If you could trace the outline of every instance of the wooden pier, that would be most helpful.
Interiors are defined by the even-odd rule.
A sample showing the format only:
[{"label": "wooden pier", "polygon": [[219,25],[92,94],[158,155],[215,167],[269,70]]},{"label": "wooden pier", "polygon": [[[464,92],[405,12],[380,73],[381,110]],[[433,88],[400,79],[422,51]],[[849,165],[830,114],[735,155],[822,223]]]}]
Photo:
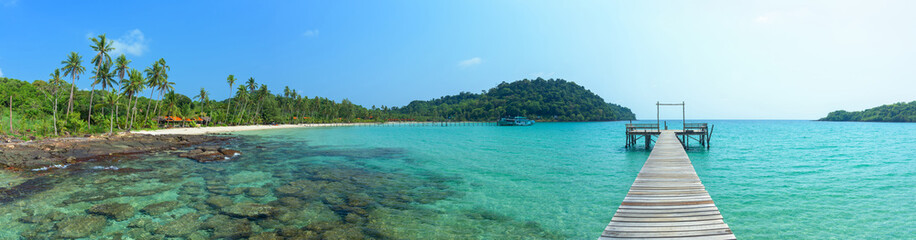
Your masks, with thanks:
[{"label": "wooden pier", "polygon": [[626,148],[634,148],[641,138],[645,141],[645,150],[649,149],[654,137],[657,139],[660,134],[664,131],[671,131],[676,135],[676,139],[680,141],[681,145],[686,149],[690,148],[691,139],[699,143],[701,147],[709,148],[712,131],[715,128],[710,128],[707,123],[685,123],[682,130],[668,130],[666,125],[663,130],[658,124],[626,124]]},{"label": "wooden pier", "polygon": [[619,208],[599,239],[736,239],[726,223],[696,173],[680,141],[677,137],[678,131],[670,130],[659,130],[655,146]]}]

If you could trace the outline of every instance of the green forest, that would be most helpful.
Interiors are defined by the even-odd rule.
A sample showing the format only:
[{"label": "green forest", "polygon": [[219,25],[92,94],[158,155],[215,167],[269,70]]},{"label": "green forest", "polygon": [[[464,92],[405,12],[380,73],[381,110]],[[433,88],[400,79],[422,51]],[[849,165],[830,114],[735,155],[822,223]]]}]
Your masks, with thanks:
[{"label": "green forest", "polygon": [[820,119],[820,121],[852,121],[875,122],[916,122],[916,100],[908,103],[902,102],[881,106],[860,111],[850,112],[842,110],[831,112],[824,118]]},{"label": "green forest", "polygon": [[502,82],[497,86],[479,94],[464,92],[427,101],[414,101],[402,108],[384,109],[391,113],[410,116],[431,117],[460,121],[492,121],[502,117],[522,116],[541,121],[599,121],[632,120],[636,117],[628,108],[606,102],[599,96],[573,82],[560,79],[545,80],[541,78],[532,80],[524,79],[510,83]]},{"label": "green forest", "polygon": [[[139,67],[123,54],[114,58],[109,55],[114,50],[113,43],[103,34],[91,39],[92,56],[81,56],[75,52],[63,55],[59,63],[48,63],[48,77],[30,82],[11,78],[0,77],[0,134],[23,139],[123,132],[139,129],[154,129],[166,127],[226,126],[231,125],[266,124],[413,121],[494,121],[503,116],[525,116],[543,121],[602,121],[635,119],[630,109],[609,103],[580,85],[563,80],[527,79],[499,85],[480,94],[465,92],[428,101],[415,101],[404,107],[363,107],[344,99],[338,102],[325,98],[304,96],[286,86],[281,93],[272,93],[266,84],[259,84],[253,76],[243,80],[230,74],[225,79],[225,88],[208,90],[203,88],[193,97],[174,92],[176,83],[169,79],[170,67],[164,58]],[[223,100],[210,99],[210,91],[225,91],[231,95]],[[80,89],[75,86],[82,81],[90,81],[90,90]]]}]

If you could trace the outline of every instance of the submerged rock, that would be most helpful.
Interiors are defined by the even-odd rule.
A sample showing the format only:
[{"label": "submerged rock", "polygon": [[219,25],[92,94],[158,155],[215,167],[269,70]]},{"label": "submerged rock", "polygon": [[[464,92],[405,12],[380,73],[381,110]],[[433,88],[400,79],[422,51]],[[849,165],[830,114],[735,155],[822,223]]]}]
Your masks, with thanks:
[{"label": "submerged rock", "polygon": [[147,231],[151,231],[155,229],[156,228],[158,224],[157,224],[151,219],[147,217],[142,217],[136,219],[132,221],[128,224],[128,228],[141,228]]},{"label": "submerged rock", "polygon": [[227,196],[215,195],[207,199],[206,202],[208,204],[214,208],[219,209],[230,205],[233,204],[233,200]]},{"label": "submerged rock", "polygon": [[264,232],[257,234],[250,237],[249,240],[280,240],[285,239],[282,237],[277,235],[277,233],[271,232]]},{"label": "submerged rock", "polygon": [[244,203],[240,203],[225,207],[221,208],[221,212],[228,215],[235,217],[246,218],[262,218],[272,216],[278,213],[278,209],[272,206],[268,205],[255,203],[246,202]]},{"label": "submerged rock", "polygon": [[93,233],[100,231],[107,225],[107,221],[105,217],[93,215],[88,215],[86,216],[80,216],[67,218],[56,224],[57,233],[56,237],[61,238],[81,238],[86,237]]},{"label": "submerged rock", "polygon": [[162,234],[169,237],[179,237],[188,235],[198,230],[198,228],[202,225],[198,219],[200,215],[196,213],[189,213],[182,216],[177,219],[159,227],[156,231],[157,234]]},{"label": "submerged rock", "polygon": [[202,163],[209,162],[214,162],[230,160],[234,157],[241,155],[240,151],[230,149],[222,148],[217,148],[210,146],[205,147],[199,147],[184,153],[179,154],[178,156],[192,159]]},{"label": "submerged rock", "polygon": [[248,187],[246,192],[248,197],[261,197],[265,196],[271,192],[267,189],[255,187],[250,187],[249,189]]},{"label": "submerged rock", "polygon": [[153,216],[157,215],[174,210],[178,207],[179,203],[178,201],[164,201],[166,202],[161,202],[148,205],[140,210],[149,215]]},{"label": "submerged rock", "polygon": [[252,232],[252,228],[250,222],[246,219],[234,219],[225,215],[216,215],[206,220],[203,224],[204,228],[213,230],[211,237],[216,238],[236,239],[251,236]]},{"label": "submerged rock", "polygon": [[127,219],[133,216],[136,210],[130,204],[122,203],[108,203],[104,204],[96,204],[86,211],[91,214],[103,215],[118,221],[122,221]]}]

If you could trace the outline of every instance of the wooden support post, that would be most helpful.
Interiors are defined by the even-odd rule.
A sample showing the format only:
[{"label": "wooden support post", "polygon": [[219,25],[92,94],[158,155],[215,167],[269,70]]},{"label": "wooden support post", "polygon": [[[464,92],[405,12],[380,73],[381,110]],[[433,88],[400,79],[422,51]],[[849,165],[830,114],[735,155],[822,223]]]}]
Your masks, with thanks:
[{"label": "wooden support post", "polygon": [[645,149],[648,150],[649,150],[650,147],[649,146],[651,142],[651,135],[645,135]]}]

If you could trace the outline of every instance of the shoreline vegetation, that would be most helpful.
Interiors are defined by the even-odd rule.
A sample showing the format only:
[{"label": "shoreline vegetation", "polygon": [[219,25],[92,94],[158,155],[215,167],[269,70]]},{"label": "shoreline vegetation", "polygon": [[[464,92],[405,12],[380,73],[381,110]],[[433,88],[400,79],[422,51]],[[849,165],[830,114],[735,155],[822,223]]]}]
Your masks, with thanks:
[{"label": "shoreline vegetation", "polygon": [[[0,139],[36,140],[45,138],[96,135],[112,135],[117,132],[148,131],[163,128],[209,126],[227,127],[257,125],[340,123],[378,123],[394,121],[448,122],[457,121],[495,121],[501,117],[523,116],[540,121],[599,121],[632,120],[636,117],[628,108],[605,102],[601,97],[574,83],[560,79],[525,79],[509,83],[504,82],[479,94],[466,92],[427,101],[415,101],[403,107],[373,106],[367,108],[353,103],[347,99],[336,101],[317,96],[310,98],[287,86],[279,93],[272,93],[266,84],[259,84],[253,76],[242,82],[230,73],[226,78],[227,88],[214,91],[228,91],[229,97],[223,100],[211,100],[209,91],[201,87],[198,94],[191,97],[175,92],[176,82],[171,82],[169,76],[170,66],[162,57],[145,67],[135,65],[123,54],[113,59],[109,54],[115,50],[112,42],[103,34],[92,38],[90,47],[94,52],[88,66],[84,66],[83,57],[75,52],[68,53],[57,69],[49,62],[50,77],[29,82],[0,76],[0,106],[7,108],[0,112]],[[76,82],[91,80],[91,89],[77,89]]]},{"label": "shoreline vegetation", "polygon": [[848,121],[871,122],[916,122],[916,100],[908,103],[902,102],[886,105],[879,106],[861,111],[856,111],[850,112],[843,110],[835,111],[830,113],[825,117],[818,120],[821,121]]}]

